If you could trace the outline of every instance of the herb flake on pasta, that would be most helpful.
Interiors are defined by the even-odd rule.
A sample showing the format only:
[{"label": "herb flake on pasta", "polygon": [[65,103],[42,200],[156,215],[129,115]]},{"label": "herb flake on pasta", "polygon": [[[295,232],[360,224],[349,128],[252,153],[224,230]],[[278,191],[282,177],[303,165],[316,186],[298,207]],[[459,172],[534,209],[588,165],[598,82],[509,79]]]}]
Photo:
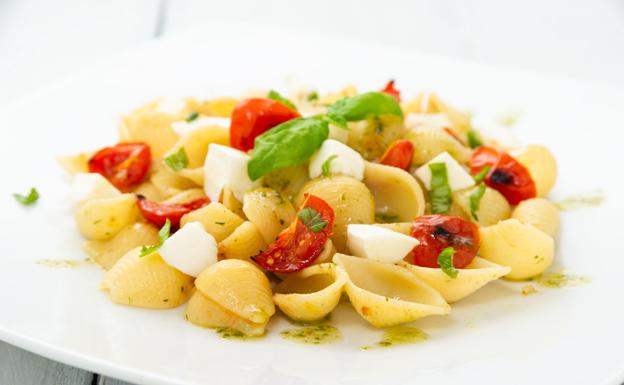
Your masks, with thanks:
[{"label": "herb flake on pasta", "polygon": [[331,173],[331,162],[339,156],[335,154],[327,158],[323,163],[321,168],[322,170],[322,175],[325,176],[329,176]]},{"label": "herb flake on pasta", "polygon": [[447,171],[445,163],[432,163],[428,165],[431,172],[431,183],[430,181],[431,189],[430,193],[431,203],[431,209],[433,214],[444,214],[448,213],[452,202],[451,191],[448,181]]},{"label": "herb flake on pasta", "polygon": [[187,167],[189,162],[187,154],[183,146],[178,151],[168,156],[164,160],[165,162],[173,171],[178,172]]},{"label": "herb flake on pasta", "polygon": [[486,165],[479,173],[473,176],[473,178],[477,183],[481,183],[485,178],[491,169],[492,168],[490,165]]},{"label": "herb flake on pasta", "polygon": [[306,207],[297,214],[298,218],[302,221],[304,225],[314,232],[317,233],[324,229],[329,223],[325,220],[323,218],[317,210],[311,207]]},{"label": "herb flake on pasta", "polygon": [[158,233],[159,239],[159,244],[157,245],[147,246],[143,245],[140,253],[140,257],[143,257],[152,253],[158,250],[170,236],[171,224],[170,220],[167,218],[165,223]]},{"label": "herb flake on pasta", "polygon": [[479,210],[481,200],[486,191],[486,187],[485,184],[479,184],[476,190],[470,194],[469,198],[469,202],[471,215],[474,219],[478,221],[477,211]]},{"label": "herb flake on pasta", "polygon": [[455,249],[452,247],[448,247],[443,249],[441,253],[439,254],[438,259],[438,263],[442,271],[448,276],[452,278],[456,278],[459,272],[453,265],[453,257],[455,253]]},{"label": "herb flake on pasta", "polygon": [[474,130],[470,130],[467,134],[468,143],[471,149],[472,148],[473,149],[483,145],[483,144],[478,133]]},{"label": "herb flake on pasta", "polygon": [[199,117],[199,113],[197,112],[191,112],[186,119],[186,123],[187,122],[189,123],[195,120]]}]

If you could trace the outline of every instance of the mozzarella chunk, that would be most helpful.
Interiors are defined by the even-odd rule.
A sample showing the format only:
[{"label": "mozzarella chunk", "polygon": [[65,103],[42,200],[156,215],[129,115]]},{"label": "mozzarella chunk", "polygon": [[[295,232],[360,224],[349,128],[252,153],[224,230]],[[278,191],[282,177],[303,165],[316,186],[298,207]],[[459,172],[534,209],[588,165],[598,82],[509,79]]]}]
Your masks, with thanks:
[{"label": "mozzarella chunk", "polygon": [[475,183],[473,178],[451,155],[447,152],[443,152],[432,159],[416,170],[415,174],[423,183],[429,191],[431,188],[431,171],[429,168],[429,164],[438,163],[444,163],[446,166],[448,183],[452,191],[464,189],[473,186]]},{"label": "mozzarella chunk", "polygon": [[226,128],[230,127],[231,118],[219,117],[200,117],[190,122],[185,121],[179,121],[171,123],[171,128],[179,135],[181,136],[196,130],[200,128],[211,126],[218,126]]},{"label": "mozzarella chunk", "polygon": [[411,250],[419,244],[418,240],[410,236],[384,228],[372,225],[358,224],[349,224],[347,230],[348,240],[347,244],[352,254],[358,257],[372,259],[383,262],[391,263],[395,263],[402,260]]},{"label": "mozzarella chunk", "polygon": [[239,201],[243,201],[244,194],[248,191],[261,186],[261,180],[252,181],[248,176],[247,165],[250,157],[245,153],[230,147],[213,143],[208,146],[208,151],[204,165],[204,188],[207,196],[214,202],[218,202],[222,191],[224,187],[228,187]]},{"label": "mozzarella chunk", "polygon": [[326,139],[323,143],[319,150],[314,154],[310,160],[309,167],[309,174],[310,178],[315,178],[322,175],[322,168],[324,163],[331,157],[336,156],[329,162],[329,169],[331,174],[341,174],[350,176],[360,181],[363,180],[365,164],[363,158],[359,153],[348,146],[334,139]]},{"label": "mozzarella chunk", "polygon": [[200,222],[191,222],[186,224],[165,241],[158,252],[165,262],[186,274],[191,276],[196,277],[209,266],[217,262],[218,248],[215,238],[210,234],[206,232]]},{"label": "mozzarella chunk", "polygon": [[113,198],[121,195],[121,192],[99,173],[77,173],[73,178],[71,190],[71,199],[73,203],[77,205],[81,203],[89,200],[107,198]]}]

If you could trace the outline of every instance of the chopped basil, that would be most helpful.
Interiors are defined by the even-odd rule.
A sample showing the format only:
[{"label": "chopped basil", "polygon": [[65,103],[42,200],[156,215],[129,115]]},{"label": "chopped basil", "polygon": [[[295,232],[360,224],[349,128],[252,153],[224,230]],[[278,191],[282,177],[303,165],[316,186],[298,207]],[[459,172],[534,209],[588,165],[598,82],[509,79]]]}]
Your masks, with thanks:
[{"label": "chopped basil", "polygon": [[346,123],[350,121],[360,121],[368,118],[386,115],[395,115],[403,118],[403,113],[399,104],[393,96],[380,92],[368,92],[354,96],[341,99],[329,106],[327,115],[338,127],[346,128]]},{"label": "chopped basil", "polygon": [[300,118],[288,121],[272,128],[256,138],[254,148],[247,169],[250,179],[254,181],[274,170],[292,166],[297,166],[309,159],[329,135],[328,122],[318,117],[309,118]]},{"label": "chopped basil", "polygon": [[451,191],[448,181],[446,165],[445,163],[432,163],[428,165],[431,172],[430,192],[431,204],[431,209],[433,214],[444,214],[448,213],[452,202]]},{"label": "chopped basil", "polygon": [[332,155],[325,160],[322,165],[322,175],[325,176],[329,176],[331,172],[331,163],[334,159],[338,157],[338,155],[334,155],[336,154]]},{"label": "chopped basil", "polygon": [[480,202],[483,196],[486,191],[486,187],[485,184],[479,184],[476,190],[470,194],[469,199],[470,211],[473,218],[478,221],[477,211],[478,211],[480,206]]},{"label": "chopped basil", "polygon": [[178,151],[168,156],[164,160],[165,162],[172,170],[177,172],[187,167],[189,162],[188,157],[184,148],[185,147],[181,147]]},{"label": "chopped basil", "polygon": [[311,91],[307,96],[307,101],[312,102],[310,101],[315,101],[319,99],[319,95],[318,95],[317,91]]},{"label": "chopped basil", "polygon": [[197,112],[191,112],[186,119],[186,122],[190,122],[189,123],[195,120],[199,117],[199,113]]},{"label": "chopped basil", "polygon": [[39,194],[37,190],[33,187],[29,191],[28,195],[24,195],[16,193],[13,194],[14,198],[21,204],[26,206],[34,204],[39,198]]},{"label": "chopped basil", "polygon": [[474,174],[473,178],[475,181],[475,182],[479,183],[483,181],[491,169],[493,167],[489,165],[487,165],[475,175]]},{"label": "chopped basil", "polygon": [[306,207],[301,210],[297,215],[300,220],[311,230],[316,233],[319,232],[326,227],[328,223],[320,214],[316,209],[310,207]]},{"label": "chopped basil", "polygon": [[473,130],[469,130],[467,134],[468,143],[470,147],[474,149],[475,148],[482,146],[483,144],[477,132]]},{"label": "chopped basil", "polygon": [[271,99],[281,103],[292,109],[296,111],[297,109],[296,107],[291,101],[284,97],[276,91],[272,90],[270,90],[267,96],[268,99]]},{"label": "chopped basil", "polygon": [[165,223],[158,233],[159,237],[159,244],[150,246],[142,246],[140,254],[140,257],[143,257],[152,253],[158,250],[170,236],[171,224],[170,220],[167,218]]},{"label": "chopped basil", "polygon": [[442,271],[448,276],[452,278],[456,278],[459,272],[453,265],[453,256],[455,253],[455,249],[452,247],[447,247],[439,254],[438,259],[438,263]]}]

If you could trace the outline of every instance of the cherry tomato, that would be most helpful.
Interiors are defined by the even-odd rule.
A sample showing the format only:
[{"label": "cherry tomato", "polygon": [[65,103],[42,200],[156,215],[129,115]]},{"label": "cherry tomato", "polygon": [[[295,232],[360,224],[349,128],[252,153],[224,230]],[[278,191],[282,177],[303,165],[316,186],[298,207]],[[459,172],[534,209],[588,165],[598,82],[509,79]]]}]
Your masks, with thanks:
[{"label": "cherry tomato", "polygon": [[394,86],[394,80],[390,80],[386,85],[381,91],[382,92],[392,96],[398,101],[396,102],[400,102],[401,98],[400,97],[400,91],[397,90]]},{"label": "cherry tomato", "polygon": [[279,102],[274,100],[261,98],[251,98],[243,100],[235,107],[231,117],[230,134],[230,140],[231,146],[240,150],[247,151],[253,148],[255,138],[273,127],[290,120],[301,117],[298,112]]},{"label": "cherry tomato", "polygon": [[162,227],[168,218],[171,223],[171,227],[175,229],[179,227],[180,221],[182,216],[190,212],[198,209],[210,203],[210,199],[208,197],[204,197],[185,203],[160,203],[148,200],[143,195],[138,195],[137,204],[142,215],[146,219],[157,226]]},{"label": "cherry tomato", "polygon": [[492,166],[484,180],[486,185],[498,191],[507,199],[510,204],[515,205],[522,201],[536,196],[536,186],[527,169],[518,161],[508,154],[491,147],[481,146],[474,151],[470,161],[471,174],[476,175],[486,166]]},{"label": "cherry tomato", "polygon": [[378,163],[407,170],[411,167],[414,151],[414,146],[411,141],[404,139],[399,139],[392,143],[387,149]]},{"label": "cherry tomato", "polygon": [[140,184],[145,177],[151,164],[151,151],[147,144],[140,142],[134,143],[120,143],[112,147],[106,147],[98,151],[89,159],[88,166],[89,172],[101,174],[115,186],[122,191],[126,191]]},{"label": "cherry tomato", "polygon": [[435,268],[439,268],[438,259],[439,254],[447,247],[452,247],[456,250],[453,259],[453,266],[456,268],[463,268],[470,264],[476,255],[480,244],[480,240],[478,226],[471,222],[455,216],[439,215],[425,215],[415,219],[411,231],[411,236],[417,239],[420,243],[414,249],[412,253],[413,264],[420,266]]},{"label": "cherry tomato", "polygon": [[324,228],[315,231],[309,227],[297,216],[290,226],[282,231],[275,242],[269,246],[266,250],[253,259],[267,271],[282,273],[297,272],[312,264],[321,253],[326,241],[332,234],[335,215],[333,210],[323,199],[306,193],[298,213],[307,208],[313,208],[320,216],[319,220],[327,222]]}]

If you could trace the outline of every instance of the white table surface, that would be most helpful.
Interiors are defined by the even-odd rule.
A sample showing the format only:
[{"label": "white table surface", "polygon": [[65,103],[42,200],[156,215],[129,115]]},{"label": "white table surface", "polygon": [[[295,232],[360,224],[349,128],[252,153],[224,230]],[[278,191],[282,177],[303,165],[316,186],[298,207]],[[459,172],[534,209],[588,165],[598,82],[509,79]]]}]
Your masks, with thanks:
[{"label": "white table surface", "polygon": [[[199,23],[209,23],[213,20],[232,20],[260,24],[268,24],[396,46],[410,50],[418,50],[507,67],[519,68],[611,84],[624,87],[624,0],[536,0],[514,1],[486,0],[431,0],[417,1],[395,0],[317,0],[313,1],[271,0],[256,1],[248,0],[208,1],[204,0],[0,0],[0,109],[28,95],[55,84],[113,55],[122,54],[158,36],[170,34]],[[120,385],[126,383],[58,363],[17,348],[0,341],[0,385],[23,384],[79,384]],[[5,133],[11,128],[0,127]],[[206,39],[219,39],[217,35]]]}]

